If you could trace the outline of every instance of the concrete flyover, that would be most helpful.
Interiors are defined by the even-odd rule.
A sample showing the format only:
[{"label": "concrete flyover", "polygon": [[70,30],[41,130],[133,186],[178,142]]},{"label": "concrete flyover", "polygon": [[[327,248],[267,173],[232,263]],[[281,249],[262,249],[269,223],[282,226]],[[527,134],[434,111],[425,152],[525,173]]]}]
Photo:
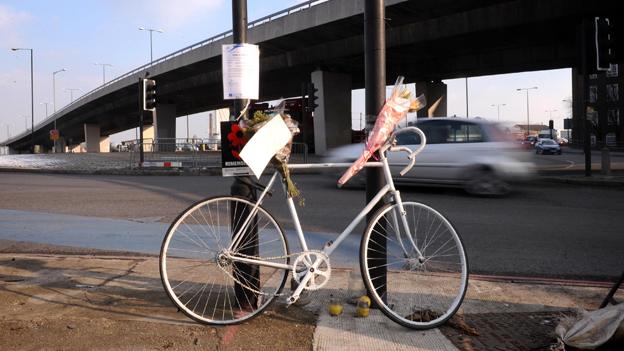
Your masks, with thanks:
[{"label": "concrete flyover", "polygon": [[[580,60],[579,31],[582,18],[616,11],[616,0],[386,0],[387,74],[389,84],[399,75],[405,75],[408,82],[416,82],[419,90],[428,92],[431,104],[446,94],[446,88],[439,80],[462,77],[578,66]],[[328,134],[331,130],[343,130],[350,127],[350,89],[364,88],[363,0],[309,1],[249,24],[248,41],[259,45],[261,52],[260,101],[300,95],[302,82],[316,82],[322,101],[314,117],[320,126],[315,126],[315,142],[329,147],[346,141]],[[227,107],[230,103],[222,99],[221,62],[221,45],[231,42],[231,33],[222,33],[214,37],[166,56],[121,76],[85,95],[35,126],[35,143],[51,147],[48,135],[56,118],[58,127],[68,143],[77,144],[89,138],[88,144],[93,151],[99,151],[109,135],[138,126],[137,107],[138,95],[137,80],[147,72],[157,81],[159,107],[152,133],[159,137],[175,136],[174,117]],[[29,150],[30,132],[16,136],[5,142],[12,150]]]}]

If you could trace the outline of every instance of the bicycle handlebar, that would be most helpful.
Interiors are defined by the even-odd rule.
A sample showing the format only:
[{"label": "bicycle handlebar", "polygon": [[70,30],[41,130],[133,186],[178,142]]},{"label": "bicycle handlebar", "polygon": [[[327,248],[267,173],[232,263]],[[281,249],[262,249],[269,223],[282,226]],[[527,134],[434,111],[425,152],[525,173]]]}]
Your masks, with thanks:
[{"label": "bicycle handlebar", "polygon": [[409,132],[413,132],[419,135],[421,141],[418,148],[416,150],[412,150],[405,146],[393,146],[390,144],[385,148],[391,152],[396,151],[402,151],[408,153],[408,158],[410,161],[406,167],[400,172],[400,175],[403,176],[414,166],[415,161],[415,157],[423,150],[426,145],[426,137],[424,133],[419,128],[415,127],[406,127],[395,132],[389,140],[393,144],[397,135],[402,133]]}]

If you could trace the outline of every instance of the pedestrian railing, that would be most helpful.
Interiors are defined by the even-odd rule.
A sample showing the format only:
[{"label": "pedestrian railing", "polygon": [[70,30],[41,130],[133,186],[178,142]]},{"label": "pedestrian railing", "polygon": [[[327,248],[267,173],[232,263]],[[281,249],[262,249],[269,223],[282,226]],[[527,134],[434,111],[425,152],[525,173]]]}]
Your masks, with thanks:
[{"label": "pedestrian railing", "polygon": [[[165,167],[170,164],[180,165],[175,167],[193,169],[200,169],[210,167],[220,167],[221,163],[220,140],[212,139],[198,139],[162,138],[160,139],[146,139],[143,143],[144,162],[153,165]],[[130,152],[129,163],[129,167],[132,169],[139,167],[140,159],[140,141],[134,140],[129,140],[121,143],[120,145],[124,145],[124,151]],[[304,143],[293,143],[290,163],[307,163],[308,157],[308,146]]]}]

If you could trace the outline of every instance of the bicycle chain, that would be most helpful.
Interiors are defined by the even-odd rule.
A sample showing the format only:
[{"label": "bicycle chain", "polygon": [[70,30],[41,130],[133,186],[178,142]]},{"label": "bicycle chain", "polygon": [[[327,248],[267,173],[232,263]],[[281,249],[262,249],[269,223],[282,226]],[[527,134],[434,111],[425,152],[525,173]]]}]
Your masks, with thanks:
[{"label": "bicycle chain", "polygon": [[[272,296],[285,296],[285,294],[279,293],[275,294],[271,294],[260,291],[253,288],[237,279],[229,272],[225,268],[220,265],[217,265],[223,272],[240,285],[254,293],[261,295]],[[292,254],[263,258],[261,259],[266,261],[271,260],[277,259],[288,258],[300,255],[300,253],[294,253]],[[257,259],[259,258],[257,256],[247,255],[242,253],[237,253],[236,255],[244,258]]]}]

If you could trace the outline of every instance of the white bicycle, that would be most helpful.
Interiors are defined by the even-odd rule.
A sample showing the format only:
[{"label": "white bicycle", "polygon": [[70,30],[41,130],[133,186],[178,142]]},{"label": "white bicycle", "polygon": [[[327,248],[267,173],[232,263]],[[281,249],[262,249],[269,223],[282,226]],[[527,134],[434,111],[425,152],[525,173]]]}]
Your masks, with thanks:
[{"label": "white bicycle", "polygon": [[[414,132],[420,134],[422,142],[416,151],[396,146],[394,135],[380,150],[380,161],[367,163],[366,167],[382,167],[386,183],[333,242],[329,242],[320,250],[309,249],[303,234],[293,199],[285,196],[303,252],[291,253],[282,228],[271,214],[261,206],[279,175],[275,172],[255,202],[232,196],[213,197],[196,203],[179,215],[169,228],[163,241],[160,254],[160,273],[165,290],[174,304],[189,317],[201,323],[219,325],[240,323],[258,315],[278,296],[285,296],[287,305],[296,302],[303,290],[318,290],[327,283],[331,274],[330,257],[339,245],[378,203],[385,197],[387,203],[374,214],[361,239],[360,254],[361,273],[368,292],[379,309],[392,320],[408,328],[427,329],[438,326],[450,318],[459,308],[466,292],[468,280],[468,264],[462,241],[450,222],[432,207],[416,202],[403,202],[400,193],[395,188],[386,156],[387,152],[407,152],[410,162],[400,174],[404,174],[413,166],[415,157],[425,146],[426,136],[417,127],[403,128],[395,133]],[[281,293],[290,272],[297,288],[287,296]],[[346,164],[299,165],[289,165],[291,169],[301,168],[350,166]]]}]

